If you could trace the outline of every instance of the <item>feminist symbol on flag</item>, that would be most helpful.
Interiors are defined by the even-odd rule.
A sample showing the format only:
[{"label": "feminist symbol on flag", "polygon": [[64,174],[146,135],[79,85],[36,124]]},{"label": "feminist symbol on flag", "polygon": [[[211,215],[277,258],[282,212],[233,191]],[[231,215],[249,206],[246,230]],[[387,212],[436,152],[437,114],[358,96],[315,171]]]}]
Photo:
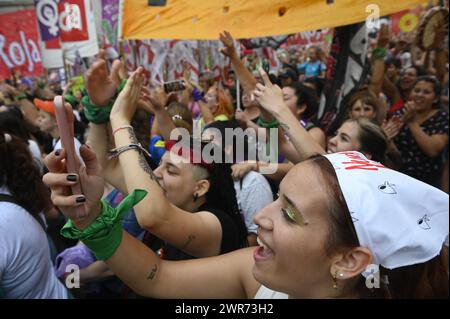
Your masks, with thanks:
[{"label": "feminist symbol on flag", "polygon": [[[44,41],[49,40],[53,35],[53,37],[57,36],[59,31],[57,23],[58,23],[58,10],[56,2],[52,0],[41,0],[36,3],[36,10],[38,19],[40,26],[42,37]],[[41,24],[46,27],[46,33],[42,28]],[[48,32],[51,36],[45,34]]]}]

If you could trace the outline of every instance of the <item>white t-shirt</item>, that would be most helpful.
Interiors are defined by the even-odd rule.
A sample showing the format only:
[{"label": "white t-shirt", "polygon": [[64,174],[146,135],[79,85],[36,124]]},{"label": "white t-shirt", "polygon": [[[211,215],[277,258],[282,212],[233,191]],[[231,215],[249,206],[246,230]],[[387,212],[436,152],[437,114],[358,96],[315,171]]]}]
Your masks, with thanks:
[{"label": "white t-shirt", "polygon": [[34,160],[39,168],[40,171],[43,172],[43,168],[42,155],[40,149],[38,145],[34,140],[30,139],[29,141],[28,139],[28,148]]},{"label": "white t-shirt", "polygon": [[[81,160],[81,157],[79,151],[80,146],[81,148],[81,143],[75,138],[74,139],[74,145],[76,153]],[[61,139],[55,140],[54,138],[53,143],[53,150],[62,149],[62,146]]]},{"label": "white t-shirt", "polygon": [[244,176],[244,178],[240,181],[234,181],[234,187],[236,192],[236,196],[239,207],[244,217],[248,233],[257,233],[257,226],[253,220],[254,215],[263,208],[273,202],[273,195],[268,181],[259,173],[251,171]]},{"label": "white t-shirt", "polygon": [[[8,299],[64,299],[68,298],[67,290],[57,278],[54,271],[50,256],[50,252],[46,235],[42,228],[33,216],[23,208],[13,203],[5,202],[0,202],[0,288]],[[8,190],[4,187],[0,186],[0,193],[5,194],[10,194]]]},{"label": "white t-shirt", "polygon": [[275,291],[268,288],[263,285],[261,285],[256,294],[254,298],[255,299],[289,299],[289,297],[287,294],[280,292]]}]

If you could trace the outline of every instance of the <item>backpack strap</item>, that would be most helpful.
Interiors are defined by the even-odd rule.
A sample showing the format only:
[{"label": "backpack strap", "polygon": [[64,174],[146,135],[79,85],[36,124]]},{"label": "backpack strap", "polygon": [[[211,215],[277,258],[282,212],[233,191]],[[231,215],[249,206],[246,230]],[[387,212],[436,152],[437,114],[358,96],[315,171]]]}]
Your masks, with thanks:
[{"label": "backpack strap", "polygon": [[[28,212],[28,209],[24,207],[21,203],[18,202],[16,198],[10,195],[4,194],[0,194],[0,202],[7,202],[12,203],[23,208],[24,209]],[[43,228],[44,232],[46,232],[46,228],[44,223],[42,219],[39,217],[40,216],[29,214],[34,217],[41,227]]]}]

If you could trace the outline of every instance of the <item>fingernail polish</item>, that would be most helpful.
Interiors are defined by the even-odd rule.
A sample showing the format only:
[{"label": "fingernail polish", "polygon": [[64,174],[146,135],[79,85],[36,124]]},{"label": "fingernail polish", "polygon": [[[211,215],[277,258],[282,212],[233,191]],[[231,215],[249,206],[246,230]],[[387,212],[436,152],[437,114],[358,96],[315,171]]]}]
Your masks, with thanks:
[{"label": "fingernail polish", "polygon": [[77,179],[77,175],[71,174],[70,174],[66,176],[67,181],[75,182]]},{"label": "fingernail polish", "polygon": [[86,200],[87,199],[83,196],[79,196],[76,198],[76,202],[79,203],[84,203]]},{"label": "fingernail polish", "polygon": [[58,148],[55,152],[55,156],[59,156],[61,152],[60,148],[59,150]]}]

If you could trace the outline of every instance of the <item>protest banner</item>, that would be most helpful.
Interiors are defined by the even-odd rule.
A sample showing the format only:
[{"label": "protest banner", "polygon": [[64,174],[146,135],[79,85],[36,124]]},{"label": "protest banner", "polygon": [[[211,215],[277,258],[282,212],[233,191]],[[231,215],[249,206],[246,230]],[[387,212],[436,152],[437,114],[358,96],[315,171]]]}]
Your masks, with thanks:
[{"label": "protest banner", "polygon": [[38,34],[36,22],[36,15],[34,9],[28,9],[0,15],[0,76],[3,78],[10,78],[14,72],[27,76],[41,75],[43,70],[41,60],[41,55],[38,46]]}]

